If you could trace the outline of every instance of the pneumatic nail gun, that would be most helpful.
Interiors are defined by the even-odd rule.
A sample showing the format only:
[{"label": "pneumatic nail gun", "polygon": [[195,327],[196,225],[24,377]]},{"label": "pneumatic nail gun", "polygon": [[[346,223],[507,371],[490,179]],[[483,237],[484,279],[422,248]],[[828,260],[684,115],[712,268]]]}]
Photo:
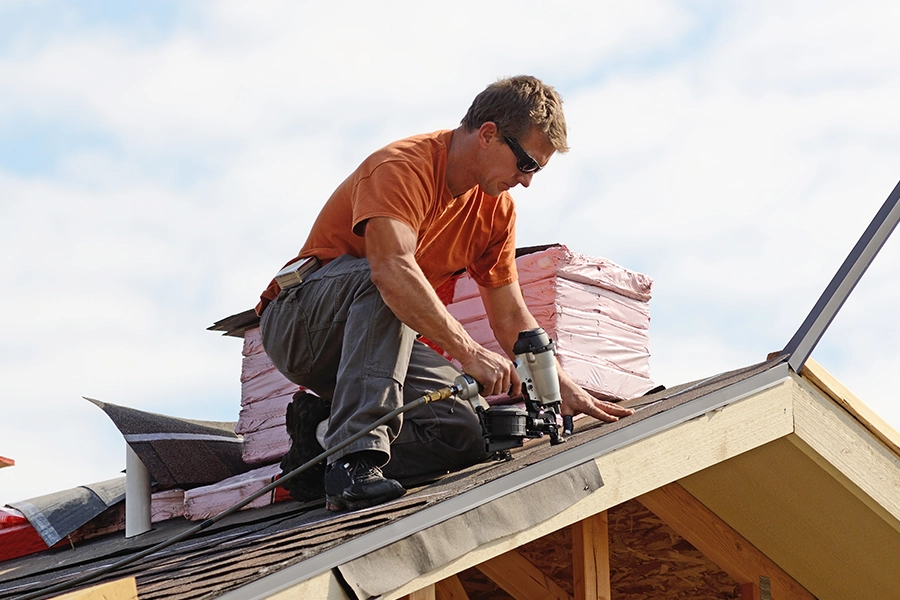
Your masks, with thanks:
[{"label": "pneumatic nail gun", "polygon": [[478,383],[468,375],[462,374],[456,380],[454,386],[458,397],[469,400],[480,419],[487,453],[492,454],[500,452],[509,457],[509,449],[522,446],[525,439],[549,436],[551,445],[559,444],[565,441],[561,434],[558,422],[561,400],[556,361],[556,346],[542,327],[519,333],[514,349],[516,369],[521,379],[525,408],[514,406],[487,406],[478,396]]}]

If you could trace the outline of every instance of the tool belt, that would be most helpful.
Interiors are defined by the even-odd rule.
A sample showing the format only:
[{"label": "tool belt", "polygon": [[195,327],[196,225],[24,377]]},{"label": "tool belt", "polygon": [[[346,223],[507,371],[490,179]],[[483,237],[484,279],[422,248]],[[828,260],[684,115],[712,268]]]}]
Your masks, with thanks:
[{"label": "tool belt", "polygon": [[288,289],[300,284],[310,275],[319,269],[322,265],[318,258],[314,256],[300,259],[290,264],[285,267],[275,275],[275,279],[279,286],[283,290]]}]

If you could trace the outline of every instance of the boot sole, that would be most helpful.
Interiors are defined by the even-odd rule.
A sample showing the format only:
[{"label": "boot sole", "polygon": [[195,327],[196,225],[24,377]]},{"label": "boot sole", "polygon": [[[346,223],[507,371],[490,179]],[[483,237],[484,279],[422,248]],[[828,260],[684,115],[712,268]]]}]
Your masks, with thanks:
[{"label": "boot sole", "polygon": [[330,495],[326,496],[326,507],[329,511],[336,512],[347,510],[351,511],[366,508],[387,502],[403,496],[407,491],[401,488],[379,496],[373,497],[358,498]]}]

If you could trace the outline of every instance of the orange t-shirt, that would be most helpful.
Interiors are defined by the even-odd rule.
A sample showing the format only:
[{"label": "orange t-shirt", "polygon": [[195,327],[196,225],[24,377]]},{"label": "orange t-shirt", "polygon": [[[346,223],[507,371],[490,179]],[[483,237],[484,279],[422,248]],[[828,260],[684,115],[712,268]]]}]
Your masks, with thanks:
[{"label": "orange t-shirt", "polygon": [[[389,217],[405,223],[417,234],[416,261],[431,285],[436,289],[455,272],[465,268],[480,286],[499,287],[517,281],[515,258],[515,208],[511,196],[506,191],[495,197],[485,194],[478,186],[453,199],[446,182],[447,157],[453,131],[445,130],[397,141],[373,153],[340,185],[323,207],[300,253],[288,263],[314,255],[324,263],[344,254],[360,257],[366,256],[365,237],[357,234],[364,222],[372,217]],[[279,294],[280,289],[274,279],[261,296],[258,313]]]}]

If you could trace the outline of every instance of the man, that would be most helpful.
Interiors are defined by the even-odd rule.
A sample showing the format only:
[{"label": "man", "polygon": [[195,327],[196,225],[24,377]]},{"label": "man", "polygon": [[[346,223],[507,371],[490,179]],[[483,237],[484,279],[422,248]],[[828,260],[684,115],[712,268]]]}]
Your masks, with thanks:
[{"label": "man", "polygon": [[[515,262],[515,205],[507,191],[519,184],[527,187],[555,152],[568,151],[562,103],[555,90],[534,77],[521,76],[497,81],[477,96],[458,128],[400,140],[372,154],[337,189],[324,206],[296,260],[315,256],[324,264],[299,285],[281,291],[274,281],[263,294],[259,307],[263,345],[276,367],[290,380],[313,391],[323,400],[301,395],[304,406],[319,402],[330,415],[324,437],[325,448],[333,448],[402,404],[452,382],[458,373],[451,363],[415,339],[421,333],[459,361],[465,371],[484,386],[484,395],[501,394],[521,384],[510,358],[518,332],[539,326],[527,309],[518,286]],[[423,405],[391,421],[332,456],[324,472],[324,489],[329,510],[357,509],[400,497],[405,490],[396,479],[462,467],[485,458],[479,422],[467,402],[451,401]],[[508,356],[501,356],[478,345],[448,312],[434,290],[463,267],[477,282],[494,335]],[[563,414],[585,413],[610,422],[632,411],[591,397],[559,369]],[[320,409],[302,409],[288,420],[323,414]],[[305,423],[306,433],[294,445],[307,443],[313,425]],[[317,454],[304,447],[297,460],[310,459]]]}]

